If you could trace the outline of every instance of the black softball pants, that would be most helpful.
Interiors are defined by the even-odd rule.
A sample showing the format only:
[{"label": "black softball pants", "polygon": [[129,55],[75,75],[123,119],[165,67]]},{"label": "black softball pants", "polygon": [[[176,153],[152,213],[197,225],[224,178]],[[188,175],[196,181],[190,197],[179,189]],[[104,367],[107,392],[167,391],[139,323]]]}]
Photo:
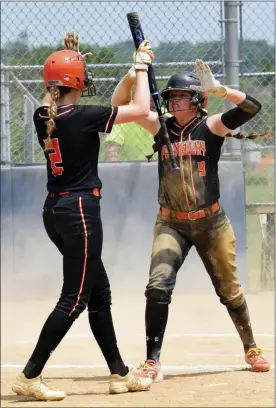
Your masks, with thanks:
[{"label": "black softball pants", "polygon": [[126,375],[128,370],[122,360],[118,347],[110,309],[111,301],[111,294],[109,282],[101,257],[103,237],[99,198],[88,192],[75,192],[62,195],[49,194],[45,202],[43,213],[44,224],[48,235],[63,255],[63,286],[59,300],[55,308],[46,321],[43,327],[36,346],[23,371],[27,378],[34,378],[40,374],[48,359],[70,328],[75,320],[88,305],[90,327],[112,374]]},{"label": "black softball pants", "polygon": [[111,295],[109,281],[101,259],[103,236],[100,208],[100,198],[93,195],[92,192],[70,192],[72,193],[61,195],[53,195],[49,194],[44,204],[43,215],[44,226],[49,237],[63,255],[63,285],[60,298],[56,306],[56,309],[69,315],[76,318],[88,306],[88,311],[92,312],[111,307]]}]

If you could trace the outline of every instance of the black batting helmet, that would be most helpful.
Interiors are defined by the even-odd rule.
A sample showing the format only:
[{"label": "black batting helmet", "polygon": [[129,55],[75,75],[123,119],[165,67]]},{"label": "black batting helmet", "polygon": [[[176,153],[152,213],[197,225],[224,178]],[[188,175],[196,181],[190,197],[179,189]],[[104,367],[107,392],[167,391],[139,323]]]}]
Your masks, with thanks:
[{"label": "black batting helmet", "polygon": [[168,81],[165,88],[160,92],[160,94],[164,101],[165,105],[167,105],[166,102],[169,98],[170,92],[173,90],[183,90],[191,92],[192,96],[191,103],[197,106],[198,110],[204,109],[207,105],[208,101],[208,96],[203,93],[195,91],[189,87],[192,85],[200,86],[201,85],[199,80],[194,73],[186,72],[180,72],[171,76]]}]

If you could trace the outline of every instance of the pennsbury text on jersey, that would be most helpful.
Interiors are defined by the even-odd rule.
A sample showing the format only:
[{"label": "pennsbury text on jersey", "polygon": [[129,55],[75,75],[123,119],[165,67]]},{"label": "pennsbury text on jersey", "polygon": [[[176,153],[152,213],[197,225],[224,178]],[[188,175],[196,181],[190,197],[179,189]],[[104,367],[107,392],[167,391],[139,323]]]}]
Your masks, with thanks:
[{"label": "pennsbury text on jersey", "polygon": [[[176,142],[172,143],[172,147],[173,153],[175,157],[182,157],[186,155],[205,156],[206,150],[206,146],[205,141],[201,140],[187,140],[189,141]],[[169,155],[167,147],[167,145],[163,145],[161,151],[161,159],[164,160],[169,159]]]}]

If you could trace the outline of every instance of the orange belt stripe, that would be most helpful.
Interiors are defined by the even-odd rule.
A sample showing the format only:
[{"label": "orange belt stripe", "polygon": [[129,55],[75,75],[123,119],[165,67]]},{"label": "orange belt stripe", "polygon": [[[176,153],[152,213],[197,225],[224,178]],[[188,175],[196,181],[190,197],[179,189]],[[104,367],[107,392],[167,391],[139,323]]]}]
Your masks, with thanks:
[{"label": "orange belt stripe", "polygon": [[[58,196],[60,196],[65,195],[70,193],[70,192],[70,191],[63,191],[64,192],[50,193],[49,192],[49,196],[52,198]],[[93,195],[97,197],[101,197],[100,191],[101,190],[97,188],[93,188],[92,191]],[[91,192],[91,190],[87,190],[87,192]],[[76,191],[71,191],[71,192],[74,192]]]},{"label": "orange belt stripe", "polygon": [[209,215],[211,215],[216,212],[220,209],[220,206],[218,202],[215,202],[211,207],[207,207],[207,208],[196,211],[187,212],[173,211],[163,207],[160,208],[161,215],[165,216],[169,216],[176,219],[183,220],[195,220],[207,217]]}]

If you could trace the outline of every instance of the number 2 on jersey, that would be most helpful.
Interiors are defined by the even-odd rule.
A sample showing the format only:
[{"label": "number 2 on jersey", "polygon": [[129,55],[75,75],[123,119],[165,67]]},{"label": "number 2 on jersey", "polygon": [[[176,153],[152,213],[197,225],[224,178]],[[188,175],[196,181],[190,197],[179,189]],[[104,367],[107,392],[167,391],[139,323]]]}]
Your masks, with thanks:
[{"label": "number 2 on jersey", "polygon": [[52,172],[55,177],[58,176],[63,175],[61,174],[65,171],[64,170],[63,166],[59,167],[55,166],[58,164],[61,164],[62,162],[61,152],[60,151],[58,138],[53,138],[52,141],[52,146],[53,146],[52,150],[55,150],[51,153],[49,153],[49,159],[51,163]]},{"label": "number 2 on jersey", "polygon": [[198,165],[199,176],[202,177],[206,176],[205,161],[201,161],[197,163]]}]

